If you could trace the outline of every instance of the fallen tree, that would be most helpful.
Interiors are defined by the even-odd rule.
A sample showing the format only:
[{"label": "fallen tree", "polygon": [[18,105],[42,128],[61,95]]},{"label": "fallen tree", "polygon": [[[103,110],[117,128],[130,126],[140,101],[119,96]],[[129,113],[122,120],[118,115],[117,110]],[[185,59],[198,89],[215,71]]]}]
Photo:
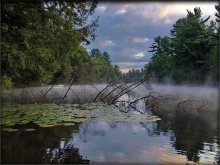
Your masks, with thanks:
[{"label": "fallen tree", "polygon": [[[194,100],[190,99],[182,100],[178,100],[175,96],[169,95],[161,95],[157,92],[154,92],[147,78],[144,79],[134,80],[133,81],[113,83],[108,85],[98,93],[93,101],[94,102],[103,102],[109,104],[111,104],[118,108],[121,112],[127,113],[132,110],[138,112],[142,114],[147,113],[144,111],[140,111],[142,110],[138,109],[137,105],[139,101],[143,101],[145,106],[146,106],[146,109],[150,109],[152,111],[157,114],[157,113],[162,111],[167,112],[167,109],[170,108],[170,104],[175,111],[189,111],[198,113],[202,113],[206,111],[208,104],[203,101]],[[134,90],[140,87],[141,91],[145,95],[140,95]],[[128,96],[126,100],[124,96]]]}]

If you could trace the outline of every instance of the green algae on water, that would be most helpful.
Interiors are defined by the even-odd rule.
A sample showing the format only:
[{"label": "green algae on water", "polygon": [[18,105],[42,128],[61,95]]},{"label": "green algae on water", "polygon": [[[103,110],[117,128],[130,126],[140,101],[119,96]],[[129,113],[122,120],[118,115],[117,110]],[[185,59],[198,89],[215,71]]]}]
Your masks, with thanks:
[{"label": "green algae on water", "polygon": [[[17,130],[10,127],[17,125],[22,125],[30,123],[36,124],[40,127],[51,127],[59,125],[69,126],[79,122],[84,122],[92,119],[99,120],[103,120],[111,122],[114,121],[135,121],[133,122],[142,121],[151,121],[160,120],[160,118],[156,116],[150,116],[146,114],[131,114],[113,111],[114,107],[112,105],[108,105],[103,103],[93,103],[89,104],[85,104],[81,105],[77,104],[76,105],[72,104],[56,105],[58,104],[27,104],[21,105],[21,104],[2,106],[1,116],[2,120],[1,119],[1,124],[7,127],[6,131],[15,131]],[[34,129],[27,129],[24,131],[34,131]]]}]

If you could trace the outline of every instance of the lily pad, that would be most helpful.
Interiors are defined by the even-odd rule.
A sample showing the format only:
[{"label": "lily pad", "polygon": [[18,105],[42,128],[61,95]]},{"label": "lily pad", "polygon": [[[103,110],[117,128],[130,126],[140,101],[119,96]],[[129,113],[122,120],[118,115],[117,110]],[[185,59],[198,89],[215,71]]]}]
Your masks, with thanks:
[{"label": "lily pad", "polygon": [[72,123],[65,123],[62,125],[67,126],[72,126],[76,124]]},{"label": "lily pad", "polygon": [[46,127],[45,128],[50,127],[57,126],[55,125],[54,125],[50,124],[52,125],[46,124],[41,124],[38,126],[42,127]]},{"label": "lily pad", "polygon": [[31,129],[26,129],[24,130],[28,132],[31,131],[35,131],[37,129],[33,129],[29,128]]},{"label": "lily pad", "polygon": [[1,116],[2,120],[0,121],[2,125],[6,126],[10,128],[16,124],[18,125],[25,124],[32,122],[37,125],[41,127],[52,127],[58,125],[74,125],[74,123],[83,122],[89,119],[97,120],[116,121],[129,121],[133,122],[150,120],[151,121],[160,120],[159,116],[150,116],[146,114],[133,114],[123,113],[119,111],[115,110],[115,109],[112,105],[108,105],[103,103],[93,103],[87,104],[82,105],[76,104],[67,104],[63,105],[51,104],[40,104],[8,105],[2,107]]},{"label": "lily pad", "polygon": [[10,132],[18,131],[18,129],[10,128],[5,128],[2,130]]}]

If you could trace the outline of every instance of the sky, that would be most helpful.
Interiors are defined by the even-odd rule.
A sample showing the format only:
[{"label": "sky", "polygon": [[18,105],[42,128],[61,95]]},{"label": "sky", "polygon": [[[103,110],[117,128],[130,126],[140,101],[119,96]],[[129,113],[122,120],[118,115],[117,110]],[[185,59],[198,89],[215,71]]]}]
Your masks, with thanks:
[{"label": "sky", "polygon": [[93,42],[86,48],[89,50],[96,48],[102,51],[106,51],[110,56],[112,63],[118,65],[122,72],[126,72],[130,69],[136,68],[143,68],[146,63],[151,59],[152,55],[149,51],[155,37],[160,36],[170,35],[170,31],[174,23],[180,18],[185,17],[187,13],[187,9],[191,11],[196,7],[200,7],[204,17],[205,18],[210,15],[211,16],[210,20],[215,18],[214,14],[216,11],[214,7],[219,2],[149,2],[125,2],[99,2],[94,14],[92,15],[91,20],[97,18],[99,15],[99,26],[95,33],[97,36],[94,42]]}]

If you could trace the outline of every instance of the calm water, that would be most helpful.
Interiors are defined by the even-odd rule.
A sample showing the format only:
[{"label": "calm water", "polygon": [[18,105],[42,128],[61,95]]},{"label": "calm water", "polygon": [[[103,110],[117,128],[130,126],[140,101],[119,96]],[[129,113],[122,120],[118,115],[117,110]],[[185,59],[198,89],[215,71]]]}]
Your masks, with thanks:
[{"label": "calm water", "polygon": [[[219,155],[220,149],[217,136],[218,134],[215,124],[207,122],[207,121],[200,117],[194,117],[184,114],[178,114],[172,119],[167,119],[165,118],[160,121],[133,122],[117,122],[109,123],[105,121],[93,121],[77,124],[73,126],[58,126],[50,128],[41,128],[31,124],[20,127],[19,131],[13,132],[2,131],[2,137],[1,141],[2,145],[2,163],[41,163],[84,163],[107,162],[122,162],[147,163],[151,164],[156,163],[160,163],[171,164],[169,163],[185,164],[192,161],[207,164],[217,164],[219,161]],[[27,132],[23,130],[25,128],[36,128],[36,131]]]},{"label": "calm water", "polygon": [[[118,163],[121,162],[126,163],[131,162],[135,163],[156,164],[184,164],[188,163],[211,164],[220,164],[220,148],[218,139],[217,115],[193,115],[190,113],[180,111],[172,117],[161,117],[162,119],[158,121],[132,122],[110,122],[104,119],[103,121],[96,119],[81,123],[77,123],[73,126],[56,126],[48,128],[43,128],[31,123],[27,125],[14,125],[20,130],[15,132],[10,132],[3,130],[3,125],[1,132],[1,162],[6,163],[15,164],[19,163],[24,164],[31,164],[35,163],[39,164],[78,163],[90,163],[90,164],[102,162]],[[213,88],[181,87],[174,87],[154,86],[157,92],[170,95],[179,96],[181,101],[192,97],[196,97],[200,100],[205,100],[211,103],[208,105],[217,105],[217,90]],[[30,103],[35,102],[40,93],[45,92],[47,88],[37,88],[32,90],[28,89],[17,89],[3,95],[2,100],[10,100],[13,102]],[[65,102],[91,102],[95,96],[97,92],[96,88],[91,88],[91,86],[74,86],[72,91],[68,95]],[[60,86],[56,86],[56,88],[50,91],[45,99],[45,102],[60,100],[66,92],[66,87]],[[146,94],[144,89],[140,87],[136,92],[141,96]],[[142,103],[137,107],[148,113],[145,108],[145,104]],[[32,128],[37,129],[34,131],[24,131],[28,128]],[[209,112],[214,113],[216,108]],[[98,87],[103,88],[104,84]]]}]

